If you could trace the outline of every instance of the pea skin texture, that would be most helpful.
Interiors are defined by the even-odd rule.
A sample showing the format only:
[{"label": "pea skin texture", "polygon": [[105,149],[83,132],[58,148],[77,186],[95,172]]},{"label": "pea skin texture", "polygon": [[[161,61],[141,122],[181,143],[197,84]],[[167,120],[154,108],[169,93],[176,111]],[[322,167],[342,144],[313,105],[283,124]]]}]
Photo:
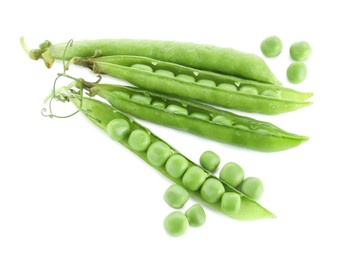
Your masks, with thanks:
[{"label": "pea skin texture", "polygon": [[227,192],[223,194],[221,201],[221,207],[222,211],[228,214],[228,215],[231,214],[237,213],[240,209],[241,203],[241,199],[240,195],[234,192]]},{"label": "pea skin texture", "polygon": [[220,198],[221,198],[225,191],[225,189],[223,185],[219,180],[212,178],[208,179],[207,179],[202,186],[200,191],[202,196],[204,200],[210,203],[214,203],[218,202]]},{"label": "pea skin texture", "polygon": [[260,47],[261,50],[263,54],[267,57],[275,57],[279,55],[282,51],[282,42],[279,37],[275,36],[270,36],[262,41]]},{"label": "pea skin texture", "polygon": [[247,177],[242,183],[241,188],[241,192],[245,194],[245,195],[253,200],[257,200],[260,199],[264,191],[263,182],[262,184],[261,180],[255,177]]},{"label": "pea skin texture", "polygon": [[167,173],[173,177],[178,178],[182,177],[182,176],[186,170],[189,166],[189,163],[187,159],[186,159],[182,156],[178,154],[173,154],[167,161],[165,167]]},{"label": "pea skin texture", "polygon": [[206,179],[207,175],[200,167],[196,166],[192,166],[188,168],[188,169],[184,174],[182,180],[184,187],[185,187],[190,190],[195,191],[199,189]]},{"label": "pea skin texture", "polygon": [[122,119],[114,119],[109,122],[106,128],[106,131],[109,136],[114,140],[117,141],[121,141],[125,139],[126,139],[130,132],[130,126],[128,122],[126,120]]},{"label": "pea skin texture", "polygon": [[187,231],[189,227],[189,223],[187,218],[182,212],[178,211],[173,211],[175,212],[170,213],[165,219],[163,224],[165,229],[169,235],[174,236],[178,236],[182,235]]},{"label": "pea skin texture", "polygon": [[225,164],[221,170],[220,173],[220,179],[224,181],[228,184],[233,187],[236,187],[243,181],[244,177],[244,172],[242,168],[237,164],[233,162],[228,162],[230,163]]},{"label": "pea skin texture", "polygon": [[145,151],[149,146],[151,142],[149,134],[147,132],[137,129],[139,130],[134,130],[130,135],[128,141],[129,144],[133,150],[138,151]]},{"label": "pea skin texture", "polygon": [[164,199],[168,205],[172,207],[177,209],[182,208],[189,198],[189,193],[181,186],[177,184],[173,184],[165,191],[164,195]]},{"label": "pea skin texture", "polygon": [[216,170],[216,169],[220,163],[220,157],[215,153],[211,151],[206,151],[201,155],[200,160],[200,164],[207,170],[212,172],[212,171]]},{"label": "pea skin texture", "polygon": [[309,59],[311,55],[312,51],[312,49],[310,45],[305,41],[301,41],[299,42],[293,43],[290,48],[290,55],[293,60],[298,61],[305,61]]},{"label": "pea skin texture", "polygon": [[149,161],[149,162],[155,166],[160,166],[164,165],[166,161],[171,155],[172,151],[170,147],[166,144],[160,141],[159,141],[150,145],[147,152],[147,157]]},{"label": "pea skin texture", "polygon": [[305,64],[301,62],[294,62],[288,67],[287,72],[287,77],[290,82],[297,84],[302,82],[305,80],[307,73],[307,68]]},{"label": "pea skin texture", "polygon": [[202,206],[199,204],[195,204],[189,208],[186,212],[185,214],[189,222],[190,226],[196,227],[200,227],[201,226],[205,223],[206,219],[206,215],[204,210]]}]

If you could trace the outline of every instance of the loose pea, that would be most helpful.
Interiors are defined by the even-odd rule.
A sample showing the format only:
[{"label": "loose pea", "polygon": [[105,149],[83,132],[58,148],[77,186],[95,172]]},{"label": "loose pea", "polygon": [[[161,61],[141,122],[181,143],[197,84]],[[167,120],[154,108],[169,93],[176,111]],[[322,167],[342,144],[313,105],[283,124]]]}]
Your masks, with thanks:
[{"label": "loose pea", "polygon": [[143,70],[149,72],[153,72],[153,70],[150,66],[142,64],[135,64],[130,67],[138,69],[141,70]]},{"label": "loose pea", "polygon": [[214,81],[205,79],[201,79],[197,81],[197,83],[208,87],[215,87],[216,85],[216,83]]},{"label": "loose pea", "polygon": [[270,36],[262,41],[260,47],[261,50],[263,54],[267,57],[275,57],[279,55],[282,51],[282,43],[279,37],[275,36]]},{"label": "loose pea", "polygon": [[293,43],[290,48],[290,55],[293,60],[298,61],[305,61],[309,59],[311,55],[312,51],[312,49],[310,45],[305,41],[301,41],[299,42]]},{"label": "loose pea", "polygon": [[232,120],[231,120],[228,118],[224,116],[215,116],[212,120],[212,122],[224,125],[231,126],[233,124]]},{"label": "loose pea", "polygon": [[200,160],[200,164],[207,170],[213,172],[217,168],[220,163],[220,158],[217,154],[212,151],[206,151],[201,155]]},{"label": "loose pea", "polygon": [[126,120],[122,119],[114,119],[110,121],[107,126],[106,129],[107,134],[114,140],[119,141],[126,139],[130,132],[130,126],[128,122]]},{"label": "loose pea", "polygon": [[271,97],[280,98],[281,96],[280,92],[272,90],[264,90],[261,94],[261,95]]},{"label": "loose pea", "polygon": [[307,73],[307,68],[305,64],[301,62],[295,62],[291,63],[287,70],[287,76],[289,81],[296,84],[303,82],[305,80]]},{"label": "loose pea", "polygon": [[153,101],[151,105],[157,108],[159,108],[164,109],[166,106],[167,105],[163,102],[159,101]]},{"label": "loose pea", "polygon": [[208,114],[198,112],[194,112],[190,114],[190,116],[195,118],[200,119],[207,121],[211,120],[210,119],[210,115]]},{"label": "loose pea", "polygon": [[206,220],[206,216],[205,212],[203,208],[200,204],[195,204],[189,208],[186,212],[185,214],[188,220],[190,225],[194,227],[198,227],[202,226],[205,222]]},{"label": "loose pea", "polygon": [[174,73],[170,71],[166,70],[157,70],[153,73],[160,75],[172,77],[174,77]]},{"label": "loose pea", "polygon": [[160,166],[164,165],[166,161],[171,155],[172,151],[170,147],[166,144],[160,141],[159,141],[150,145],[147,152],[147,157],[149,161],[149,162],[155,166]]},{"label": "loose pea", "polygon": [[127,92],[118,91],[114,91],[111,93],[113,93],[119,96],[120,97],[126,98],[126,99],[130,98],[130,94],[126,93]]},{"label": "loose pea", "polygon": [[244,93],[257,95],[259,94],[257,88],[256,88],[252,86],[242,86],[239,90],[239,91]]},{"label": "loose pea", "polygon": [[138,130],[134,130],[130,135],[128,140],[128,144],[130,145],[133,150],[138,151],[145,151],[149,146],[151,142],[151,140],[149,134],[143,130],[136,129]]},{"label": "loose pea", "polygon": [[248,197],[254,200],[259,200],[262,195],[264,191],[263,182],[262,184],[261,180],[255,177],[247,177],[242,183],[241,188],[241,192],[245,194]]},{"label": "loose pea", "polygon": [[146,96],[138,94],[133,94],[135,95],[132,95],[131,99],[136,102],[138,103],[150,105],[152,100],[153,99],[149,96]]},{"label": "loose pea", "polygon": [[187,231],[189,227],[189,223],[187,218],[182,212],[178,211],[174,211],[167,216],[164,221],[164,227],[167,233],[172,236],[179,236],[183,234]]},{"label": "loose pea", "polygon": [[183,74],[180,74],[176,76],[177,78],[184,81],[195,82],[195,78],[191,76]]},{"label": "loose pea", "polygon": [[198,190],[205,181],[207,176],[207,175],[200,167],[196,166],[190,166],[184,174],[182,180],[184,187],[185,187],[190,190],[194,191]]},{"label": "loose pea", "polygon": [[214,178],[210,178],[206,180],[202,186],[200,191],[202,196],[204,200],[210,203],[214,203],[218,202],[220,198],[221,198],[225,191],[225,189],[222,183],[218,180]]},{"label": "loose pea", "polygon": [[237,213],[240,209],[241,203],[241,199],[240,195],[234,192],[227,192],[223,194],[221,201],[221,207],[222,211],[228,214],[232,214]]},{"label": "loose pea", "polygon": [[182,156],[178,154],[174,154],[168,159],[165,166],[167,173],[173,177],[178,178],[182,177],[182,176],[186,170],[189,166],[189,163],[187,159]]},{"label": "loose pea", "polygon": [[188,112],[186,108],[179,106],[175,105],[171,104],[173,105],[169,105],[166,109],[167,110],[177,114],[181,114],[188,115]]},{"label": "loose pea", "polygon": [[220,173],[220,179],[221,179],[228,184],[233,187],[237,187],[244,179],[244,172],[242,168],[237,164],[233,162],[228,162],[230,163],[225,164],[221,170]]},{"label": "loose pea", "polygon": [[181,186],[177,184],[173,184],[165,191],[164,195],[164,199],[168,205],[174,208],[178,208],[176,209],[183,207],[186,202],[188,201],[189,197],[189,193]]},{"label": "loose pea", "polygon": [[217,87],[223,89],[231,91],[236,91],[237,89],[235,85],[226,83],[221,83],[223,84],[219,84]]}]

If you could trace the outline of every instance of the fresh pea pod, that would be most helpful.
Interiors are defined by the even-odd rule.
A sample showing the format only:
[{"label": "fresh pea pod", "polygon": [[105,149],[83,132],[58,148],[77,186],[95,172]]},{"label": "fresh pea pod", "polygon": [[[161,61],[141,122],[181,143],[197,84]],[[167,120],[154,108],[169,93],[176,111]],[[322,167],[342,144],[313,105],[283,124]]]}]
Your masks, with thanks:
[{"label": "fresh pea pod", "polygon": [[[102,74],[106,74],[123,79],[141,88],[169,95],[174,95],[183,98],[196,100],[207,103],[224,107],[236,109],[249,112],[254,112],[266,114],[277,114],[292,111],[309,105],[312,102],[306,101],[313,93],[305,93],[282,87],[249,80],[245,80],[230,76],[186,67],[176,64],[143,57],[131,56],[107,56],[87,59],[83,58],[76,58],[72,59],[73,63],[91,68],[95,73]],[[165,75],[156,73],[158,70],[171,72],[171,74]],[[186,79],[181,75],[185,75],[192,78],[193,80]],[[226,86],[232,86],[230,89]]]},{"label": "fresh pea pod", "polygon": [[[269,123],[260,121],[247,117],[240,116],[230,112],[214,108],[210,106],[191,101],[186,101],[135,88],[115,85],[99,84],[84,82],[85,88],[91,92],[105,98],[112,106],[121,111],[145,120],[186,131],[218,141],[226,143],[266,152],[278,151],[288,149],[296,146],[307,140],[307,137],[289,133]],[[142,102],[138,100],[148,99],[148,102]],[[131,97],[137,96],[136,100]]]},{"label": "fresh pea pod", "polygon": [[229,48],[224,48],[208,45],[192,43],[169,41],[146,40],[126,39],[102,39],[98,40],[87,40],[77,41],[65,51],[67,43],[52,45],[48,40],[40,45],[40,49],[28,51],[28,55],[34,59],[43,58],[47,66],[51,67],[55,59],[70,59],[77,56],[84,57],[92,57],[97,51],[101,56],[122,55],[129,55],[142,56],[175,63],[199,69],[214,71],[226,74],[254,80],[276,84],[281,84],[262,59],[256,55],[242,52]]},{"label": "fresh pea pod", "polygon": [[[107,131],[108,125],[116,120],[123,123],[124,127],[124,120],[128,122],[131,132],[137,130],[141,130],[148,133],[152,144],[160,143],[164,144],[169,148],[172,155],[180,154],[176,149],[171,146],[144,127],[132,119],[110,106],[100,101],[94,99],[86,98],[81,99],[73,95],[68,98],[83,112],[85,116],[93,122],[93,123],[104,131]],[[206,175],[207,178],[214,178],[222,183],[226,191],[237,193],[241,198],[241,206],[239,212],[223,212],[221,208],[220,201],[212,203],[206,202],[202,197],[199,190],[195,191],[188,190],[189,193],[195,198],[209,206],[225,214],[230,217],[240,220],[253,220],[265,218],[273,218],[276,216],[255,201],[252,200],[239,191],[232,187],[191,161],[183,155],[180,155],[188,161],[189,168],[194,167],[201,168]],[[175,183],[183,187],[184,187],[181,177],[177,178],[170,175],[166,170],[165,165],[157,165],[149,161],[147,155],[147,151],[134,150],[129,144],[126,137],[115,139],[142,159]]]}]

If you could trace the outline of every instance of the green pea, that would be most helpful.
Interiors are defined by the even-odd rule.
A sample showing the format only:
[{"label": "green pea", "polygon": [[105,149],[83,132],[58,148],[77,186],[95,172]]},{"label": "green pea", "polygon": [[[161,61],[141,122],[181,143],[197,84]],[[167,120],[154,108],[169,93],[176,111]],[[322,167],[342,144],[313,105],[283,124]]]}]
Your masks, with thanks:
[{"label": "green pea", "polygon": [[202,226],[205,222],[206,220],[206,216],[205,212],[203,208],[200,204],[195,204],[189,208],[186,212],[185,214],[188,220],[190,225],[194,227],[198,227]]},{"label": "green pea", "polygon": [[160,75],[171,77],[174,77],[174,73],[170,71],[166,70],[157,70],[153,73]]},{"label": "green pea", "polygon": [[184,187],[190,190],[194,191],[198,190],[205,181],[207,176],[207,175],[200,167],[196,166],[190,166],[184,174],[182,180]]},{"label": "green pea", "polygon": [[184,81],[195,82],[195,78],[191,76],[183,74],[180,74],[176,76],[177,78]]},{"label": "green pea", "polygon": [[221,208],[223,212],[229,215],[229,214],[233,214],[238,212],[240,209],[241,203],[241,199],[240,195],[234,192],[227,192],[223,194],[221,201]]},{"label": "green pea", "polygon": [[258,88],[256,88],[252,86],[243,86],[238,90],[241,92],[249,94],[258,95],[259,93],[257,89]]},{"label": "green pea", "polygon": [[170,147],[166,144],[163,142],[159,141],[150,145],[147,152],[147,157],[149,161],[149,162],[155,166],[160,166],[164,165],[166,161],[171,155],[172,151]]},{"label": "green pea", "polygon": [[279,55],[282,51],[282,46],[283,48],[282,42],[279,37],[275,36],[270,36],[262,41],[260,47],[261,50],[263,54],[267,57],[275,57]]},{"label": "green pea", "polygon": [[212,122],[224,125],[231,126],[233,123],[233,121],[228,118],[224,116],[215,116],[212,120]]},{"label": "green pea", "polygon": [[150,66],[142,64],[135,64],[131,66],[133,68],[146,71],[149,72],[153,72],[153,70]]},{"label": "green pea", "polygon": [[211,120],[210,119],[210,115],[208,114],[203,113],[199,112],[194,112],[190,114],[190,116],[195,118],[200,119],[207,121]]},{"label": "green pea", "polygon": [[307,68],[305,64],[301,62],[295,62],[291,63],[287,70],[287,76],[289,81],[296,84],[303,82],[305,80],[307,73]]},{"label": "green pea", "polygon": [[182,176],[189,166],[189,164],[188,160],[181,155],[177,154],[174,154],[168,159],[165,166],[167,173],[173,177],[178,178],[182,177]]},{"label": "green pea", "polygon": [[164,199],[168,205],[174,208],[178,208],[176,209],[183,207],[186,202],[188,201],[189,197],[189,193],[181,186],[177,184],[173,184],[165,191],[164,195]]},{"label": "green pea", "polygon": [[214,81],[205,79],[201,79],[197,81],[197,83],[208,87],[216,87],[216,83]]},{"label": "green pea", "polygon": [[237,164],[233,162],[228,162],[230,163],[225,164],[221,170],[220,173],[220,179],[221,179],[228,184],[233,187],[237,187],[244,179],[244,172],[242,168]]},{"label": "green pea", "polygon": [[128,143],[133,150],[138,151],[145,151],[149,146],[151,142],[151,140],[149,134],[143,130],[140,130],[139,129],[132,131],[132,132],[129,137],[128,142]]},{"label": "green pea", "polygon": [[279,91],[269,90],[264,90],[261,94],[261,95],[271,97],[277,98],[281,98],[281,95]]},{"label": "green pea", "polygon": [[221,83],[223,84],[220,84],[216,87],[223,89],[231,91],[237,91],[237,89],[235,85],[226,83]]},{"label": "green pea", "polygon": [[165,109],[172,112],[178,114],[188,115],[188,112],[186,108],[176,105],[172,105],[174,104],[170,105]]},{"label": "green pea", "polygon": [[136,102],[138,103],[150,105],[152,100],[153,99],[149,96],[146,96],[138,94],[133,94],[135,95],[132,95],[131,99]]},{"label": "green pea", "polygon": [[164,221],[164,227],[167,233],[172,236],[178,236],[182,235],[187,231],[189,227],[189,223],[187,218],[182,212],[178,211],[174,211],[167,216]]},{"label": "green pea", "polygon": [[200,160],[200,164],[207,170],[213,172],[217,168],[220,163],[220,158],[217,154],[212,151],[206,151],[201,155]]},{"label": "green pea", "polygon": [[225,189],[222,183],[218,180],[214,178],[208,178],[203,184],[200,191],[201,195],[205,201],[209,202],[210,203],[214,203],[218,202],[220,198],[221,198],[225,191]]},{"label": "green pea", "polygon": [[119,91],[114,91],[111,93],[115,94],[120,97],[128,99],[130,98],[130,94],[125,92]]},{"label": "green pea", "polygon": [[126,139],[130,132],[130,126],[128,122],[126,120],[122,119],[112,119],[108,124],[106,128],[106,132],[113,140],[120,141]]},{"label": "green pea", "polygon": [[308,42],[304,41],[300,41],[300,42],[293,43],[290,48],[290,55],[293,60],[298,61],[305,61],[309,59],[311,55],[312,51],[312,49]]},{"label": "green pea", "polygon": [[158,101],[153,101],[151,105],[157,108],[163,109],[167,106],[166,105],[164,102]]},{"label": "green pea", "polygon": [[241,188],[241,192],[245,194],[248,197],[254,200],[259,200],[262,195],[264,191],[263,182],[262,184],[261,180],[255,177],[247,177],[242,183]]}]

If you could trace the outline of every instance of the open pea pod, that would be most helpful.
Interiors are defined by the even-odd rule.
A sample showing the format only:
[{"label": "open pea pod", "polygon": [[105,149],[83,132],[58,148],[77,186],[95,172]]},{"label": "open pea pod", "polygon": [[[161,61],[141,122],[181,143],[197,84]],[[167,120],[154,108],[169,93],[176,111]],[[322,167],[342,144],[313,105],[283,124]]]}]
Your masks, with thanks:
[{"label": "open pea pod", "polygon": [[[154,134],[149,130],[119,111],[109,105],[97,100],[88,98],[83,98],[82,101],[77,97],[71,96],[70,99],[93,123],[104,131],[106,131],[108,124],[115,119],[122,119],[127,121],[131,131],[138,130],[142,130],[149,134],[150,140],[151,143],[160,142],[164,143],[166,142]],[[276,216],[255,201],[251,200],[238,190],[230,186],[223,181],[216,177],[182,155],[188,162],[190,166],[196,166],[201,168],[206,174],[206,178],[214,178],[220,181],[224,186],[225,190],[237,193],[241,196],[241,206],[239,211],[235,213],[228,213],[221,211],[220,202],[212,203],[206,202],[202,197],[199,191],[188,191],[192,196],[209,206],[233,218],[240,220],[255,220],[265,218],[273,218]],[[123,140],[119,140],[120,143],[137,155],[147,163],[156,169],[174,182],[184,187],[184,185],[181,178],[175,178],[168,174],[164,165],[158,166],[155,165],[150,162],[147,156],[147,151],[137,151],[130,146],[128,142],[127,135]],[[180,154],[177,150],[168,144],[167,144],[171,151],[171,155]]]},{"label": "open pea pod", "polygon": [[176,64],[144,57],[119,55],[120,56],[108,56],[92,58],[75,58],[70,62],[91,68],[96,73],[110,75],[127,81],[139,87],[156,92],[187,99],[191,99],[219,106],[250,112],[255,112],[265,114],[279,114],[295,110],[309,105],[312,103],[305,100],[312,96],[312,93],[305,93],[282,87],[250,80],[246,80],[239,78],[208,71],[201,70]]},{"label": "open pea pod", "polygon": [[296,146],[308,140],[308,137],[298,135],[287,132],[272,124],[247,117],[242,116],[226,111],[214,108],[210,106],[191,101],[186,101],[148,91],[141,90],[137,88],[106,84],[100,84],[84,82],[84,87],[91,92],[92,96],[96,94],[104,98],[114,107],[121,111],[151,122],[182,130],[201,136],[222,142],[265,152],[273,152],[288,149]]}]

